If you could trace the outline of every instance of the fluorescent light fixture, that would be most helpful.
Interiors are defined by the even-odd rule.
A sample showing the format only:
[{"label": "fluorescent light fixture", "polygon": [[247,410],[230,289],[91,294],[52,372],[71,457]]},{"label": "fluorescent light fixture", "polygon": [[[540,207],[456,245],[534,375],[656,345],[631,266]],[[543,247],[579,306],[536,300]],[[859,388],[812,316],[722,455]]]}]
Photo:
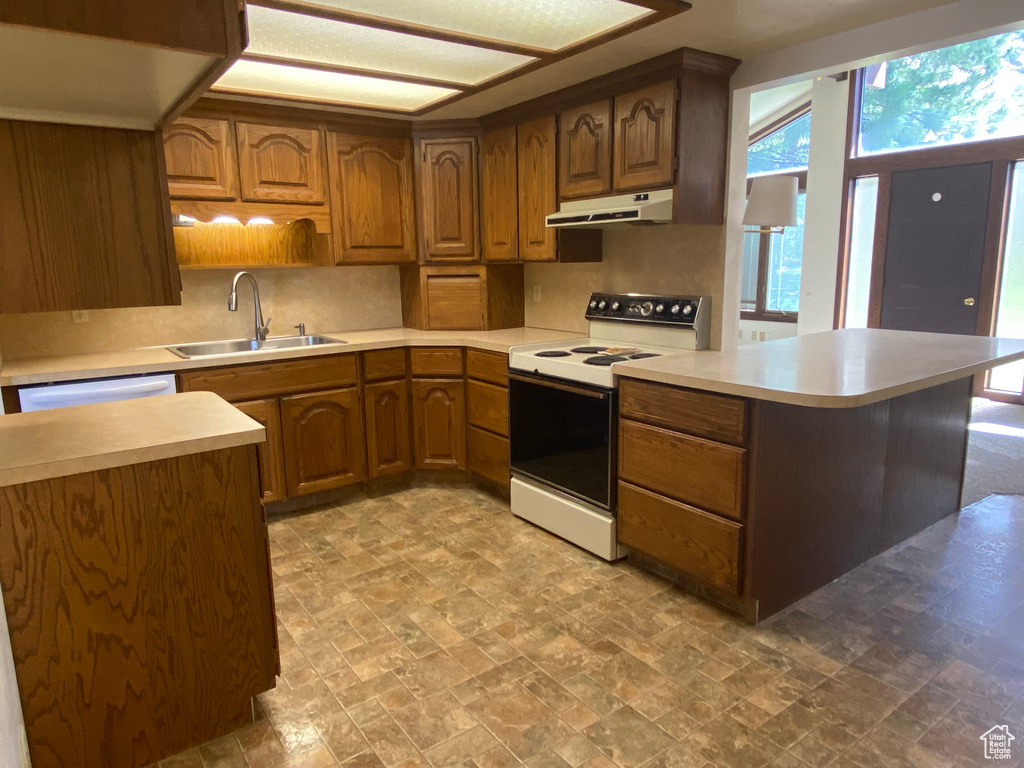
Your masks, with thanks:
[{"label": "fluorescent light fixture", "polygon": [[550,50],[558,50],[653,13],[649,8],[618,0],[458,0],[311,0],[313,5],[363,13],[485,38]]},{"label": "fluorescent light fixture", "polygon": [[267,217],[253,217],[248,220],[247,225],[273,225],[275,222],[271,219]]},{"label": "fluorescent light fixture", "polygon": [[225,215],[221,215],[212,219],[211,223],[218,224],[239,224],[241,223],[237,218]]},{"label": "fluorescent light fixture", "polygon": [[366,69],[473,85],[535,61],[533,57],[442,41],[376,28],[250,5],[247,9],[250,42],[245,53],[309,62]]},{"label": "fluorescent light fixture", "polygon": [[458,92],[453,89],[392,81],[369,77],[326,72],[301,67],[240,60],[215,84],[214,90],[290,98],[347,105],[413,111]]}]

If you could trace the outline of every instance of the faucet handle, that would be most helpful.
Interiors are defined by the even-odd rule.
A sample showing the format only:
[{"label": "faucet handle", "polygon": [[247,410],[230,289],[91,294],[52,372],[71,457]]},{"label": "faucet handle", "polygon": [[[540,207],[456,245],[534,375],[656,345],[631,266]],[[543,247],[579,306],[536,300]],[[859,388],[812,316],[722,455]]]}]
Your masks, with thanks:
[{"label": "faucet handle", "polygon": [[304,323],[300,323],[293,327],[298,330],[298,336],[305,336],[306,334],[305,327]]}]

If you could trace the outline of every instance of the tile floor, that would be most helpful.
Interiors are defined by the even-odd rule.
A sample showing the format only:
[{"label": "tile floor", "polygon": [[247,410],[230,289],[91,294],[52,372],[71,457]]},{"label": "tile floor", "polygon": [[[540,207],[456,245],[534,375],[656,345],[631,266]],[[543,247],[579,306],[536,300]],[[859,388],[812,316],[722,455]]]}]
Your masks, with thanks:
[{"label": "tile floor", "polygon": [[[1024,496],[992,497],[889,551],[758,627],[750,626],[627,564],[608,565],[511,516],[507,504],[470,487],[422,487],[271,522],[283,672],[276,689],[260,697],[261,718],[251,727],[161,763],[162,768],[268,768],[280,766],[374,768],[504,768],[521,764],[537,768],[676,768],[736,767],[937,768],[982,765],[1021,765],[1024,754]],[[996,762],[983,759],[982,732],[1005,723],[1017,737],[1014,759]]]}]

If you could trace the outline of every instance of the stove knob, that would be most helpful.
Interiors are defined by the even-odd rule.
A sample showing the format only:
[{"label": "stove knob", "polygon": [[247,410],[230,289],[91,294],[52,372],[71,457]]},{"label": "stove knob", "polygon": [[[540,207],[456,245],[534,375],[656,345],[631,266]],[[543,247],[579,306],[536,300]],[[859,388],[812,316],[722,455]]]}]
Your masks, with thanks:
[{"label": "stove knob", "polygon": [[659,303],[655,308],[655,313],[659,314],[663,313],[665,309],[665,305],[663,303]]},{"label": "stove knob", "polygon": [[654,304],[649,301],[643,303],[641,307],[641,315],[645,317],[649,317],[653,313],[654,309]]},{"label": "stove knob", "polygon": [[616,301],[612,303],[611,310],[614,311],[618,311],[620,308],[620,302]]},{"label": "stove knob", "polygon": [[592,310],[596,308],[598,303],[597,300],[591,300],[589,304],[589,308]]},{"label": "stove knob", "polygon": [[605,300],[601,300],[598,305],[598,309],[600,310],[604,310],[607,306],[607,302]]},{"label": "stove knob", "polygon": [[684,307],[682,311],[685,316],[688,316],[692,314],[693,310],[693,306],[689,304]]},{"label": "stove knob", "polygon": [[680,313],[681,309],[680,305],[677,303],[672,305],[670,311],[672,315],[677,315]]}]

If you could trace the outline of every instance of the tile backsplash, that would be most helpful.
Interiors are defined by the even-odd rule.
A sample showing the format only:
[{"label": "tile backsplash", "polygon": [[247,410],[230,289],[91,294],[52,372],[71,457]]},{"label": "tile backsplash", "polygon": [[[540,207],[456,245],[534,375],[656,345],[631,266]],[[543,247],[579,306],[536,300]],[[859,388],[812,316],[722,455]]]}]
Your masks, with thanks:
[{"label": "tile backsplash", "polygon": [[[240,284],[238,312],[227,311],[227,301],[234,269],[182,270],[182,306],[87,311],[88,322],[74,323],[71,312],[0,315],[0,345],[7,359],[84,353],[195,341],[249,337],[254,333],[251,289],[247,281]],[[271,335],[288,335],[296,332],[293,327],[302,321],[310,333],[402,326],[399,273],[397,266],[330,268],[269,268],[249,270],[258,278],[264,315],[271,318]]]},{"label": "tile backsplash", "polygon": [[[721,348],[722,309],[724,276],[725,227],[677,225],[634,227],[629,225],[604,230],[604,262],[591,264],[528,264],[525,269],[526,293],[526,325],[585,333],[588,329],[584,314],[589,295],[595,291],[704,295],[712,296],[712,348]],[[534,302],[534,286],[540,285],[540,302]]]}]

